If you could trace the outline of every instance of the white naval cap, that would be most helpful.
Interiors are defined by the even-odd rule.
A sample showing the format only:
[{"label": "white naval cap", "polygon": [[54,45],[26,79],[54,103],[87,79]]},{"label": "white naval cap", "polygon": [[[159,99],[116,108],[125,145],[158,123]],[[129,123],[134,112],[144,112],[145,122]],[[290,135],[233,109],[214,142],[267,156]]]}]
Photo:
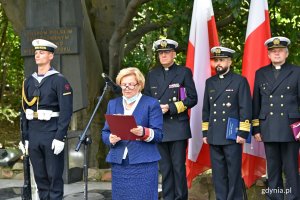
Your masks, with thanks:
[{"label": "white naval cap", "polygon": [[231,57],[232,59],[234,52],[235,54],[235,51],[229,48],[224,47],[220,46],[216,46],[211,49],[211,53],[213,54],[213,58],[220,57]]},{"label": "white naval cap", "polygon": [[269,49],[276,48],[284,48],[288,46],[291,42],[288,38],[279,36],[278,37],[274,37],[270,38],[269,39],[265,41],[264,45]]},{"label": "white naval cap", "polygon": [[36,39],[32,41],[32,45],[33,45],[35,50],[43,50],[47,51],[54,52],[54,51],[57,47],[58,46],[53,43],[49,41],[42,39]]},{"label": "white naval cap", "polygon": [[171,49],[175,50],[178,46],[178,43],[176,41],[169,39],[162,39],[158,40],[153,43],[153,47],[154,47],[156,51],[160,51],[173,50]]}]

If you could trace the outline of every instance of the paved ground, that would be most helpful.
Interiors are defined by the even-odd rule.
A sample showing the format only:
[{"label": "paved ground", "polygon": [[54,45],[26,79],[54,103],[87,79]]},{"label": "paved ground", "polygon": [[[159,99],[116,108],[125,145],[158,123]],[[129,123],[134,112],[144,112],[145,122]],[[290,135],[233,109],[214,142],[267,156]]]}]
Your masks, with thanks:
[{"label": "paved ground", "polygon": [[[0,180],[0,200],[20,200],[21,188],[23,184],[23,180],[1,179]],[[91,200],[110,200],[111,198],[111,183],[109,182],[88,182],[88,199]],[[64,200],[83,200],[84,198],[83,192],[84,190],[84,182],[77,182],[75,183],[69,184],[65,184],[64,189],[65,196]],[[38,200],[38,199],[34,194],[33,199],[34,200]]]}]

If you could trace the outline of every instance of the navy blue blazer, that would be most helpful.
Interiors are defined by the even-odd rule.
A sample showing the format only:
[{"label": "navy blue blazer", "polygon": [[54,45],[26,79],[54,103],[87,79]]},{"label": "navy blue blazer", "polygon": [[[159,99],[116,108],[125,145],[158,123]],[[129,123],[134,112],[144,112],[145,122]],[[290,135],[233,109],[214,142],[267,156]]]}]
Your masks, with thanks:
[{"label": "navy blue blazer", "polygon": [[[229,117],[238,119],[241,122],[246,122],[251,123],[252,111],[251,97],[249,85],[246,79],[240,75],[234,73],[231,71],[223,77],[225,79],[219,79],[218,75],[213,76],[207,79],[206,82],[203,103],[202,118],[203,122],[202,127],[203,133],[203,137],[207,137],[209,144],[216,145],[224,145],[235,144],[237,141],[226,139],[226,134],[228,119]],[[238,135],[246,139],[248,137],[249,131],[244,130],[238,130]],[[204,126],[206,123],[206,127]]]},{"label": "navy blue blazer", "polygon": [[300,113],[299,109],[300,101],[300,67],[286,63],[281,66],[281,71],[277,79],[276,79],[272,70],[272,66],[271,64],[261,68],[256,71],[253,96],[253,130],[254,134],[261,133],[262,139],[265,142],[291,142],[295,141],[290,125],[291,124],[300,121]]},{"label": "navy blue blazer", "polygon": [[[133,164],[151,162],[157,161],[161,159],[159,152],[157,148],[156,143],[161,142],[163,137],[162,129],[163,125],[163,115],[158,101],[151,97],[143,95],[137,105],[133,113],[134,118],[135,117],[137,125],[139,125],[147,128],[151,128],[154,132],[154,137],[151,142],[139,141],[134,141],[122,140],[113,145],[112,146],[109,140],[109,136],[111,133],[106,121],[104,127],[102,130],[102,141],[111,148],[105,160],[110,163],[116,163],[121,164],[124,151],[126,146],[128,149],[129,164]],[[124,114],[124,110],[122,102],[122,97],[118,97],[109,101],[106,114]]]}]

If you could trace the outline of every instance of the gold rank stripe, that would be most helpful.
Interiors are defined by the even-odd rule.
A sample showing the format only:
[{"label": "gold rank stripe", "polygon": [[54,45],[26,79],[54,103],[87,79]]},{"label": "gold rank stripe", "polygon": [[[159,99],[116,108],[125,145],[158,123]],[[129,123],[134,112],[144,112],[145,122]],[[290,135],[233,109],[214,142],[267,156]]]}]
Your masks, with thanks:
[{"label": "gold rank stripe", "polygon": [[71,92],[66,92],[68,93],[63,93],[64,96],[67,95],[71,94]]},{"label": "gold rank stripe", "polygon": [[202,122],[202,131],[207,131],[209,126],[209,122]]},{"label": "gold rank stripe", "polygon": [[244,121],[246,122],[240,122],[239,125],[239,130],[250,132],[251,124],[249,121],[249,120]]},{"label": "gold rank stripe", "polygon": [[252,122],[252,126],[254,127],[259,126],[259,119],[253,119]]},{"label": "gold rank stripe", "polygon": [[185,111],[187,109],[186,105],[185,107],[182,101],[178,101],[180,102],[175,102],[175,105],[177,109],[177,113],[181,113]]}]

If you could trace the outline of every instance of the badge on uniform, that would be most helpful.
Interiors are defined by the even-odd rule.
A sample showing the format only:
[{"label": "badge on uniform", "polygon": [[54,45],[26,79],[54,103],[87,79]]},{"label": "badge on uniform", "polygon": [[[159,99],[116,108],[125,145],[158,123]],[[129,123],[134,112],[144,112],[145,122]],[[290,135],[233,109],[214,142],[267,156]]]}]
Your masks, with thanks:
[{"label": "badge on uniform", "polygon": [[178,83],[173,83],[175,84],[170,84],[169,86],[169,90],[171,88],[176,88],[180,87],[180,84]]}]

